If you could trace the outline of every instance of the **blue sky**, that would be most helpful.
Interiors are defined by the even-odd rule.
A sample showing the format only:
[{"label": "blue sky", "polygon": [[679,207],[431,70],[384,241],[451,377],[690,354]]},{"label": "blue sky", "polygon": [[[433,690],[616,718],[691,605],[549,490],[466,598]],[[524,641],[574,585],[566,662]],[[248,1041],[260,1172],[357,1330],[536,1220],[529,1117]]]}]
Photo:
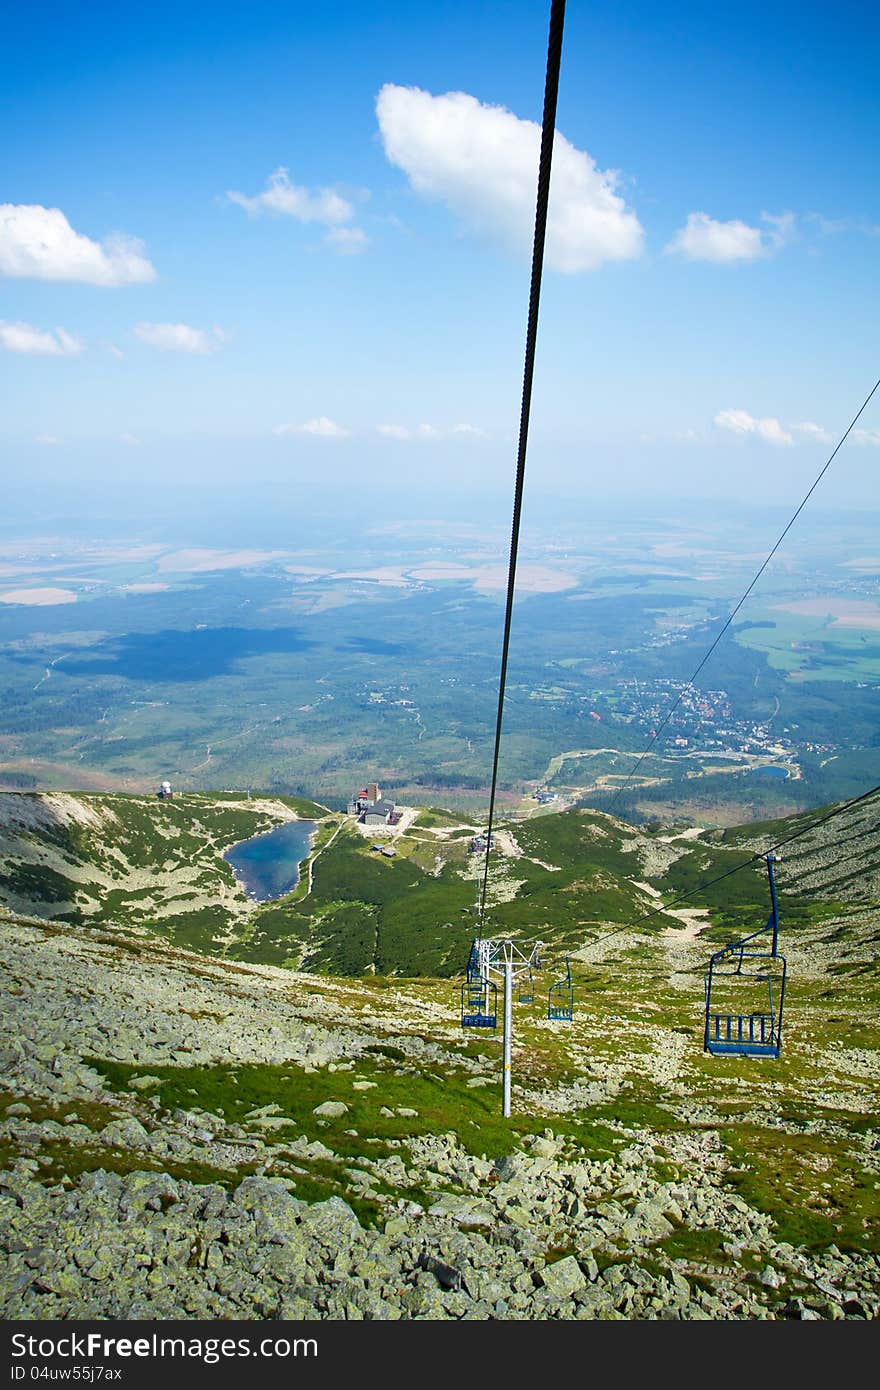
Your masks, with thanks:
[{"label": "blue sky", "polygon": [[[0,369],[4,379],[3,450],[10,472],[70,486],[156,474],[209,482],[386,483],[415,492],[429,481],[463,495],[474,478],[503,488],[512,475],[518,421],[537,148],[549,7],[542,3],[346,4],[181,4],[139,9],[100,4],[17,7],[6,15],[0,105],[5,136],[0,161]],[[535,490],[799,500],[880,372],[875,289],[880,251],[880,181],[876,176],[880,11],[866,4],[646,4],[568,3],[557,124],[557,139],[528,476]],[[880,391],[816,501],[875,506],[880,437]]]}]

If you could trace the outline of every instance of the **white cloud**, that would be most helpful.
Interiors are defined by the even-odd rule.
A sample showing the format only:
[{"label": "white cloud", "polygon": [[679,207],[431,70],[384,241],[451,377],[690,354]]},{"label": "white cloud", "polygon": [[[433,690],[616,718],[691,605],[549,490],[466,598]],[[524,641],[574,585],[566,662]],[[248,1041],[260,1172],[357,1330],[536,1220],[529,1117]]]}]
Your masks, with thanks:
[{"label": "white cloud", "polygon": [[680,230],[665,249],[669,252],[678,252],[691,259],[722,263],[743,260],[755,260],[766,254],[761,230],[738,220],[720,222],[699,211],[689,214],[686,226]]},{"label": "white cloud", "polygon": [[327,243],[333,246],[342,254],[350,255],[359,253],[369,245],[369,239],[362,229],[355,227],[336,227],[328,231],[324,239]]},{"label": "white cloud", "polygon": [[718,413],[714,418],[714,423],[720,427],[727,429],[735,433],[745,434],[753,431],[755,426],[755,419],[744,410],[732,409],[727,409]]},{"label": "white cloud", "polygon": [[815,423],[810,421],[805,421],[791,426],[792,430],[814,440],[819,443],[826,444],[833,442],[831,434],[822,427]]},{"label": "white cloud", "polygon": [[304,433],[323,438],[348,438],[350,432],[327,417],[322,416],[311,419],[302,424],[283,424],[273,427],[273,433],[277,436],[281,437],[287,435]]},{"label": "white cloud", "polygon": [[60,209],[34,205],[1,204],[0,209],[0,274],[10,277],[62,281],[78,281],[101,286],[115,286],[153,281],[156,277],[155,269],[145,255],[142,242],[122,234],[113,234],[100,243],[76,232]]},{"label": "white cloud", "polygon": [[833,437],[825,428],[813,421],[805,421],[783,426],[776,417],[756,418],[743,409],[728,409],[720,412],[714,418],[715,425],[739,435],[753,434],[768,442],[779,445],[791,445],[795,442],[793,436],[798,435],[813,442],[825,445],[833,443]]},{"label": "white cloud", "polygon": [[138,323],[134,329],[134,333],[141,341],[158,350],[166,352],[181,352],[196,355],[204,355],[215,351],[226,339],[226,334],[216,327],[209,331],[199,329],[183,323]]},{"label": "white cloud", "polygon": [[[521,119],[503,107],[486,105],[462,91],[435,96],[418,88],[385,84],[377,95],[376,112],[387,159],[405,172],[414,190],[428,199],[445,203],[468,227],[488,241],[528,256],[532,243],[541,131],[537,123]],[[632,259],[642,253],[644,236],[640,223],[616,191],[620,177],[615,170],[600,171],[590,155],[573,147],[557,130],[555,137],[546,255],[548,265],[567,274],[594,269],[608,261]]]},{"label": "white cloud", "polygon": [[42,330],[23,322],[0,321],[0,347],[13,352],[30,355],[77,356],[84,350],[84,344],[61,328],[50,330]]},{"label": "white cloud", "polygon": [[126,432],[120,436],[120,442],[128,446],[139,446],[142,441],[136,436],[130,433]]},{"label": "white cloud", "polygon": [[226,194],[228,200],[244,208],[250,217],[266,213],[291,217],[302,223],[316,223],[329,228],[324,240],[342,254],[355,254],[365,249],[369,242],[367,235],[359,228],[347,225],[355,215],[352,203],[330,188],[320,188],[312,191],[292,183],[287,168],[279,167],[268,178],[266,190],[252,197],[232,190]]},{"label": "white cloud", "polygon": [[44,446],[51,447],[60,445],[62,442],[59,438],[50,434],[43,433],[35,437],[35,442]]},{"label": "white cloud", "polygon": [[859,428],[852,431],[851,437],[856,444],[863,446],[867,446],[880,447],[880,429],[867,429]]},{"label": "white cloud", "polygon": [[270,175],[264,192],[252,197],[233,191],[227,192],[227,198],[232,202],[243,207],[252,217],[267,212],[291,216],[304,223],[315,222],[330,226],[347,222],[352,218],[354,209],[350,203],[331,189],[325,188],[311,192],[307,189],[293,184],[285,167],[279,167]]},{"label": "white cloud", "polygon": [[666,253],[679,253],[690,259],[721,263],[761,259],[786,244],[794,234],[795,219],[792,213],[776,215],[761,213],[762,220],[767,224],[767,229],[751,226],[740,220],[718,221],[701,212],[689,213],[686,226],[678,231],[665,248]]},{"label": "white cloud", "polygon": [[757,419],[743,409],[727,409],[718,413],[714,418],[714,423],[719,427],[740,435],[754,434],[767,442],[779,445],[792,445],[794,441],[791,434],[783,428],[779,420],[773,417]]},{"label": "white cloud", "polygon": [[422,423],[415,429],[397,424],[381,424],[376,427],[378,434],[401,441],[436,439],[447,437],[487,437],[485,431],[468,423],[457,424],[449,430],[443,430],[429,423]]}]

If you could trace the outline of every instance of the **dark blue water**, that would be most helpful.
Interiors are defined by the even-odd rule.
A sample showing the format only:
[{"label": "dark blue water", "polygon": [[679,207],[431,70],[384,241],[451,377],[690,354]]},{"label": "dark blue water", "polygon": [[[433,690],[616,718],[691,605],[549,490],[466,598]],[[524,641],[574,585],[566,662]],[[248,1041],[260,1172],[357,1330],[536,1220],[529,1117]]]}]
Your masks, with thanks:
[{"label": "dark blue water", "polygon": [[249,896],[261,902],[276,899],[291,891],[299,881],[299,865],[309,854],[312,836],[317,828],[316,823],[305,819],[284,824],[270,831],[242,842],[225,852],[224,857],[231,866],[237,879]]},{"label": "dark blue water", "polygon": [[787,769],[775,766],[762,766],[748,770],[748,775],[780,780],[784,780],[789,777],[789,773]]}]

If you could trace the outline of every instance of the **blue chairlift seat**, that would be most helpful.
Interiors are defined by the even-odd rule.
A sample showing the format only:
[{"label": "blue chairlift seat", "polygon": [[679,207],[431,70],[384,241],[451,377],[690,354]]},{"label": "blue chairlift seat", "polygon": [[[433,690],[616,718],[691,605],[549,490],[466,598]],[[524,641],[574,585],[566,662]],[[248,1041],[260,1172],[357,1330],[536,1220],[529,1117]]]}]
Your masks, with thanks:
[{"label": "blue chairlift seat", "polygon": [[572,1021],[573,1015],[573,989],[570,966],[570,960],[566,957],[566,978],[549,987],[548,996],[548,1019],[555,1021]]},{"label": "blue chairlift seat", "polygon": [[532,972],[529,970],[527,980],[523,980],[519,987],[517,999],[521,1003],[532,1003],[534,999],[534,988]]},{"label": "blue chairlift seat", "polygon": [[548,1002],[548,1019],[556,1021],[572,1021],[573,1015],[573,1001],[569,998],[567,1001]]},{"label": "blue chairlift seat", "polygon": [[[779,917],[773,866],[775,858],[771,852],[766,858],[771,899],[771,913],[765,926],[752,934],[714,953],[710,958],[705,977],[704,1049],[713,1055],[746,1055],[779,1058],[781,1049],[783,1008],[785,995],[787,968],[786,958],[778,953]],[[756,947],[757,939],[767,934],[771,935],[771,949],[765,950]]]},{"label": "blue chairlift seat", "polygon": [[476,1028],[497,1029],[497,986],[493,981],[482,982],[478,976],[463,983],[461,989],[461,1027],[466,1028]]},{"label": "blue chairlift seat", "polygon": [[710,1018],[710,1031],[707,1049],[714,1054],[766,1055],[778,1057],[779,1052],[778,1034],[775,1017],[771,1014],[756,1014],[742,1015],[711,1013]]},{"label": "blue chairlift seat", "polygon": [[[707,973],[704,1049],[714,1055],[751,1055],[779,1058],[781,1046],[782,1007],[784,1000],[787,964],[783,956],[744,950],[738,944],[712,956]],[[724,966],[730,964],[731,956],[736,962],[736,966],[725,972]],[[775,975],[770,975],[771,962],[776,969]]]}]

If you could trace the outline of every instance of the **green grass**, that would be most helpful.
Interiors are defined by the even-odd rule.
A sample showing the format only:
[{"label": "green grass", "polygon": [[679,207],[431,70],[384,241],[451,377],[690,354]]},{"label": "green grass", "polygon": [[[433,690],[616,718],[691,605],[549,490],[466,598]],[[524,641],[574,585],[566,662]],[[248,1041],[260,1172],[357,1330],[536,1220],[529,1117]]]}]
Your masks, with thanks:
[{"label": "green grass", "polygon": [[196,1162],[187,1162],[111,1145],[100,1140],[98,1131],[112,1121],[125,1115],[127,1111],[102,1103],[79,1100],[55,1105],[27,1094],[4,1089],[0,1094],[0,1111],[5,1117],[10,1105],[25,1100],[31,1112],[22,1120],[26,1125],[52,1121],[63,1123],[67,1116],[76,1115],[76,1121],[93,1131],[95,1139],[76,1142],[71,1138],[41,1139],[37,1147],[30,1141],[21,1142],[9,1137],[0,1140],[0,1169],[10,1169],[19,1157],[35,1154],[40,1164],[35,1177],[47,1184],[57,1183],[66,1178],[73,1184],[84,1173],[100,1170],[112,1171],[121,1175],[137,1171],[152,1171],[199,1184],[216,1182],[230,1189],[256,1169],[256,1164],[227,1169]]},{"label": "green grass", "polygon": [[730,1179],[747,1202],[774,1216],[778,1240],[819,1250],[834,1242],[843,1250],[880,1251],[880,1199],[874,1171],[853,1162],[853,1154],[847,1140],[823,1134],[809,1134],[745,1123],[719,1131],[734,1166]]},{"label": "green grass", "polygon": [[[737,632],[737,641],[765,655],[774,669],[798,675],[801,680],[822,681],[877,681],[880,677],[877,632],[869,627],[835,625],[830,614],[812,615],[789,613],[775,609],[765,615],[773,620],[769,626],[747,626]],[[835,605],[831,598],[829,608]]]},{"label": "green grass", "polygon": [[[161,1085],[151,1092],[166,1110],[198,1108],[221,1114],[227,1122],[245,1124],[248,1112],[274,1103],[289,1120],[291,1139],[301,1134],[319,1140],[345,1159],[375,1155],[375,1149],[364,1143],[364,1136],[401,1142],[418,1135],[453,1131],[471,1153],[497,1157],[507,1153],[520,1136],[533,1130],[538,1117],[521,1115],[506,1121],[499,1114],[497,1087],[467,1088],[469,1073],[463,1070],[425,1071],[374,1052],[358,1059],[352,1071],[309,1071],[290,1065],[250,1065],[182,1068],[150,1066],[149,1072],[161,1078]],[[127,1091],[130,1078],[144,1069],[93,1059],[89,1061],[116,1091]],[[349,1111],[338,1118],[314,1116],[314,1108],[328,1100],[343,1100]],[[400,1108],[417,1110],[415,1117],[383,1116],[382,1107],[395,1111]],[[375,1090],[355,1091],[354,1080],[374,1080]],[[357,1129],[357,1138],[346,1132]]]}]

